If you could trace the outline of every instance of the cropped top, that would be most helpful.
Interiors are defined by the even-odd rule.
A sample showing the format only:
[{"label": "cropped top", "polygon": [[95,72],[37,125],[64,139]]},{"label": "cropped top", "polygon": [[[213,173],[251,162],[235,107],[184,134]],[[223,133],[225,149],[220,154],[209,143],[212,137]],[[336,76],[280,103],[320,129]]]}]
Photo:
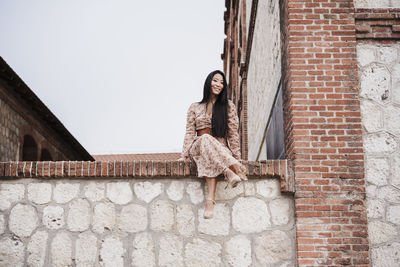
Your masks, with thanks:
[{"label": "cropped top", "polygon": [[[206,108],[207,107],[206,103],[200,103],[196,102],[191,104],[188,110],[187,115],[186,130],[182,152],[182,158],[189,160],[189,150],[194,141],[199,137],[196,134],[196,130],[207,128],[211,128],[211,123],[212,115],[208,115]],[[229,144],[228,146],[232,153],[233,157],[239,160],[241,159],[240,144],[240,140],[238,132],[239,125],[239,121],[235,105],[232,100],[228,100],[228,129],[226,138]],[[226,144],[225,140],[222,142]]]}]

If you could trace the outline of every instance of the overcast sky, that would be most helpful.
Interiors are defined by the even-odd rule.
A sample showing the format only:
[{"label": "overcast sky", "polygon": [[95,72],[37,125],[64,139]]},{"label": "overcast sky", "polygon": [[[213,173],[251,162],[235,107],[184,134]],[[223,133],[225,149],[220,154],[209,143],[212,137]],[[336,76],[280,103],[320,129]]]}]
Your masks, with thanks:
[{"label": "overcast sky", "polygon": [[208,73],[224,67],[220,56],[223,51],[224,29],[223,13],[225,9],[223,0],[155,0],[151,1],[121,0],[67,0],[0,0],[0,53],[3,58],[83,146],[91,154],[170,152],[180,152],[183,144],[187,110],[191,103],[201,100],[204,81]]}]

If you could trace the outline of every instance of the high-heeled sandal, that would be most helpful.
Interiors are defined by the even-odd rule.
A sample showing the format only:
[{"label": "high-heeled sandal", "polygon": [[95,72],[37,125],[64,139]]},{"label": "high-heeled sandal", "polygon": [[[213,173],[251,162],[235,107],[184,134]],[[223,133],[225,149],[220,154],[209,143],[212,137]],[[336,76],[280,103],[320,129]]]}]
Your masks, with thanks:
[{"label": "high-heeled sandal", "polygon": [[226,177],[225,176],[225,180],[227,180],[227,186],[226,184],[225,189],[231,189],[236,187],[241,180],[241,179],[238,175],[234,174],[234,176],[229,179]]},{"label": "high-heeled sandal", "polygon": [[[203,218],[205,219],[209,219],[213,218],[213,209],[211,210],[207,210],[204,208]],[[212,202],[215,206],[216,202],[212,199],[210,198],[206,198],[206,201],[212,201]]]},{"label": "high-heeled sandal", "polygon": [[237,174],[239,176],[241,180],[246,181],[248,180],[247,176],[244,174],[246,173],[240,172]]}]

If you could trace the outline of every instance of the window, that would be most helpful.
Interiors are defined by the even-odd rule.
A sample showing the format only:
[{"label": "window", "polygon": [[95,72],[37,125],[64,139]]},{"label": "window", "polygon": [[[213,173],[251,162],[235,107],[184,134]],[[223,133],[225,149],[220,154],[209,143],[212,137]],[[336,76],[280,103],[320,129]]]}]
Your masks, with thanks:
[{"label": "window", "polygon": [[266,137],[267,159],[285,159],[284,131],[283,124],[283,116],[282,93],[282,87],[280,84],[277,95],[272,112],[271,118],[268,124],[267,129]]},{"label": "window", "polygon": [[41,154],[40,161],[52,161],[52,157],[50,153],[47,149],[42,149]]},{"label": "window", "polygon": [[22,161],[37,161],[37,156],[38,152],[37,145],[34,139],[31,135],[25,135],[24,138],[23,144]]}]

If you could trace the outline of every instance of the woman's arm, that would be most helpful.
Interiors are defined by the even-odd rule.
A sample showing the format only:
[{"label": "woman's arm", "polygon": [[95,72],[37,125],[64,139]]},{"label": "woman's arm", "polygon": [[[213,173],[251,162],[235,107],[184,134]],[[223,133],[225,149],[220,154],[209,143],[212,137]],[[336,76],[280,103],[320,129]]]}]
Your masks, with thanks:
[{"label": "woman's arm", "polygon": [[227,137],[231,151],[232,151],[233,157],[239,160],[241,159],[240,144],[240,139],[238,131],[239,125],[239,121],[237,113],[235,104],[230,100],[228,100],[228,130]]},{"label": "woman's arm", "polygon": [[189,108],[187,114],[186,130],[181,157],[181,158],[185,160],[189,160],[189,150],[194,140],[196,134],[195,129],[195,117],[194,106],[194,102]]}]

